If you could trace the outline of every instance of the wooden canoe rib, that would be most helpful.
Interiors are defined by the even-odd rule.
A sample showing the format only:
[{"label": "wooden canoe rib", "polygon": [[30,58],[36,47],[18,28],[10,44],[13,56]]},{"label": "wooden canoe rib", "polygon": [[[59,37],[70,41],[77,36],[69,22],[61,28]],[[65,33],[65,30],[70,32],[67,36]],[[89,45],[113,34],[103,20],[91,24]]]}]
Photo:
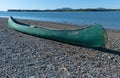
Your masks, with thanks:
[{"label": "wooden canoe rib", "polygon": [[92,25],[88,27],[80,29],[72,30],[60,30],[52,29],[41,27],[39,27],[37,28],[31,25],[24,24],[17,21],[12,17],[9,17],[8,22],[8,26],[13,29],[27,34],[43,38],[51,39],[54,40],[67,43],[80,46],[91,47],[101,47],[105,45],[107,40],[107,35],[105,30],[101,25],[95,24],[97,25]]}]

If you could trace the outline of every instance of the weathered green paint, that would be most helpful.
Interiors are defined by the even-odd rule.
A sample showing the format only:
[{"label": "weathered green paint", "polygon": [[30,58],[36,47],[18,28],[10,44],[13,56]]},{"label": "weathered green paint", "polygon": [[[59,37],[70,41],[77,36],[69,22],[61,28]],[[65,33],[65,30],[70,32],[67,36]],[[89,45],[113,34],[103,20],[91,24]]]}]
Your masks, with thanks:
[{"label": "weathered green paint", "polygon": [[10,17],[9,16],[8,22],[8,26],[13,29],[21,32],[29,34],[35,36],[45,38],[54,40],[63,42],[76,45],[90,47],[101,47],[105,45],[107,38],[106,32],[101,25],[95,24],[97,25],[92,25],[88,27],[80,29],[72,30],[62,30],[52,29],[41,27],[36,27],[32,25],[27,25],[16,21],[14,18]]}]

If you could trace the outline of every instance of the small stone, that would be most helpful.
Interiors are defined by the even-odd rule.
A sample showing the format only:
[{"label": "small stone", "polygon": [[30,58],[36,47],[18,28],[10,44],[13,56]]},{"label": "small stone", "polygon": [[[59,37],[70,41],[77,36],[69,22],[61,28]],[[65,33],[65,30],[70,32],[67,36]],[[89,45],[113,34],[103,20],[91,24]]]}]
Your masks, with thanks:
[{"label": "small stone", "polygon": [[64,64],[60,70],[59,70],[58,74],[58,78],[60,77],[61,78],[67,78],[70,74],[70,73],[66,67],[64,67]]},{"label": "small stone", "polygon": [[31,76],[28,78],[35,78],[35,76]]},{"label": "small stone", "polygon": [[34,66],[36,64],[28,64],[28,66]]},{"label": "small stone", "polygon": [[108,60],[109,59],[112,57],[108,56]]}]

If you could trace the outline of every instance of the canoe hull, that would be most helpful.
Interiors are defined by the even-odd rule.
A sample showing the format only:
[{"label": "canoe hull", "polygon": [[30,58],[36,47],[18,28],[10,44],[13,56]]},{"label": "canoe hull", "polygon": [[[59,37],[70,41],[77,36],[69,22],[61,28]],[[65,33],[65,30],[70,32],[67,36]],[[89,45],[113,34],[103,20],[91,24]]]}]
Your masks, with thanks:
[{"label": "canoe hull", "polygon": [[90,47],[101,47],[105,45],[107,38],[106,32],[102,27],[101,25],[95,25],[87,27],[82,29],[72,30],[59,30],[49,29],[41,27],[37,28],[33,26],[24,24],[19,22],[14,19],[15,18],[10,17],[8,20],[8,26],[13,29],[24,33],[39,37],[50,39],[63,42],[76,45]]}]

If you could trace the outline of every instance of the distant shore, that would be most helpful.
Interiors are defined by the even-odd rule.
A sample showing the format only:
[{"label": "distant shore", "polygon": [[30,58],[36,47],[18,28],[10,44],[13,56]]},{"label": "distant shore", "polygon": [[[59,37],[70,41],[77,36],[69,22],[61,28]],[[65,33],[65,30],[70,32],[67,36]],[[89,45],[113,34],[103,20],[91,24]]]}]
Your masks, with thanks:
[{"label": "distant shore", "polygon": [[78,9],[66,8],[60,8],[58,9],[50,10],[52,9],[43,10],[39,10],[37,9],[33,10],[29,10],[25,9],[27,10],[22,9],[24,10],[20,9],[10,9],[6,11],[8,12],[90,12],[90,11],[94,12],[98,12],[101,11],[99,12],[110,11],[120,11],[120,9],[113,9],[99,8],[88,8],[84,9],[80,8],[82,9]]},{"label": "distant shore", "polygon": [[[64,77],[70,78],[74,77],[75,78],[83,78],[87,77],[100,78],[108,78],[106,77],[113,78],[119,78],[120,74],[120,71],[118,70],[120,63],[120,30],[110,30],[106,29],[108,35],[108,39],[107,43],[105,47],[94,49],[96,48],[88,48],[79,46],[71,45],[51,40],[40,38],[25,34],[22,33],[8,28],[7,23],[8,18],[0,18],[0,67],[0,77],[3,78],[11,78],[15,77],[15,78],[19,77],[24,78],[24,77],[29,78],[33,78],[33,77],[37,78],[42,78],[46,77],[51,78],[66,78]],[[68,24],[56,23],[39,21],[23,20],[17,20],[19,21],[28,24],[47,27],[61,29],[76,29],[81,28],[80,26]]]}]

